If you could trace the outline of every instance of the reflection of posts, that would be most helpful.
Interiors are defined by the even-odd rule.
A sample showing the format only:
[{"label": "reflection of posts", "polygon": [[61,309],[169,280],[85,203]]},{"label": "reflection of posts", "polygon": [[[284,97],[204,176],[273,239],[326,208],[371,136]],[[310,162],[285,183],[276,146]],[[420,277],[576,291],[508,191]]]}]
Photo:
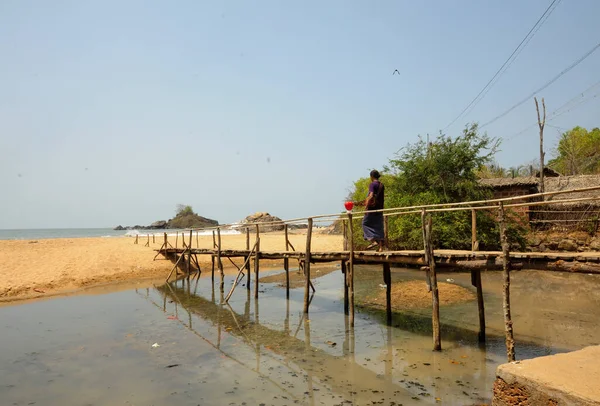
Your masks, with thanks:
[{"label": "reflection of posts", "polygon": [[[310,329],[310,325],[309,321],[306,317],[304,321],[305,343],[306,355],[312,353],[311,346]],[[309,368],[305,369],[307,375],[307,379],[308,395],[310,400],[310,404],[314,406],[314,399],[313,378]]]},{"label": "reflection of posts", "polygon": [[391,296],[391,268],[389,263],[383,263],[383,275],[384,283],[386,286],[386,322],[389,327],[392,323],[392,319]]},{"label": "reflection of posts", "polygon": [[344,293],[344,315],[348,315],[349,310],[348,293],[348,278],[347,265],[346,261],[342,260],[341,263],[341,270],[343,275]]}]

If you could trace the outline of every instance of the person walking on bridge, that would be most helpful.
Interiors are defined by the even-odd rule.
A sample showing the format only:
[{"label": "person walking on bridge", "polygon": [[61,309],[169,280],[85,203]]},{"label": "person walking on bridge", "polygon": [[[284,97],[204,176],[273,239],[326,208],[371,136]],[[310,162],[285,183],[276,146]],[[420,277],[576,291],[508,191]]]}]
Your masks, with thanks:
[{"label": "person walking on bridge", "polygon": [[380,210],[384,208],[384,201],[385,187],[380,181],[380,173],[376,170],[370,171],[370,183],[367,197],[363,204],[359,204],[365,206],[365,214],[362,223],[364,239],[371,243],[366,249],[371,249],[377,247],[380,253],[383,249],[385,236],[384,235],[384,219],[383,212],[373,212],[376,210]]}]

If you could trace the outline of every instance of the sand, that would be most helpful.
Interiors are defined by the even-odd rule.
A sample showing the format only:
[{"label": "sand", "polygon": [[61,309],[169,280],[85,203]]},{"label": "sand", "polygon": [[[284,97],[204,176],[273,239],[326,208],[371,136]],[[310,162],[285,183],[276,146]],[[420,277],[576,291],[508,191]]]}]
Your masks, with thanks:
[{"label": "sand", "polygon": [[[427,284],[423,281],[408,281],[399,283],[392,283],[391,294],[391,301],[393,310],[399,310],[423,308],[428,308],[432,307],[432,298],[431,293],[427,291]],[[450,305],[472,301],[476,299],[475,293],[461,286],[444,282],[438,282],[438,289],[440,306]],[[374,307],[381,307],[385,308],[386,298],[386,294],[385,289],[382,289],[373,297],[366,298],[362,304]]]},{"label": "sand", "polygon": [[[0,301],[8,301],[53,295],[108,283],[127,282],[165,279],[174,264],[161,257],[154,261],[155,251],[162,243],[162,238],[157,237],[154,244],[150,236],[150,246],[146,247],[147,236],[139,237],[139,244],[134,244],[135,237],[91,238],[73,238],[26,240],[0,240]],[[338,235],[317,234],[313,234],[312,246],[314,251],[339,250],[342,246],[342,237]],[[285,246],[283,232],[261,233],[261,250],[283,250]],[[246,235],[223,235],[222,240],[223,249],[245,249]],[[303,250],[305,246],[305,235],[298,231],[289,237],[296,250]],[[212,236],[199,236],[198,245],[195,235],[192,242],[194,247],[207,248],[212,247]],[[203,256],[199,258],[202,267],[209,270],[210,257]],[[235,270],[225,258],[223,263],[228,274]],[[264,266],[279,265],[274,261],[264,261]],[[175,246],[175,236],[170,236],[169,241]],[[181,246],[181,235],[177,244]],[[250,235],[253,245],[254,235]]]}]

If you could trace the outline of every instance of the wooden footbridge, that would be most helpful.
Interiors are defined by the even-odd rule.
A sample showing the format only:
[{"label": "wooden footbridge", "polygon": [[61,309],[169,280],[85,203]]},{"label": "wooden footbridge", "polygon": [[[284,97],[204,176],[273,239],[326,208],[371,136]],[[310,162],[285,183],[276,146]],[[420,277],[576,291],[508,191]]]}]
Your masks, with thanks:
[{"label": "wooden footbridge", "polygon": [[[214,282],[215,267],[220,273],[220,290],[224,290],[223,259],[228,259],[239,271],[227,296],[222,295],[226,303],[240,282],[246,277],[246,289],[251,290],[251,267],[254,272],[254,297],[258,299],[259,287],[260,260],[282,260],[286,275],[286,291],[289,300],[289,282],[290,260],[296,261],[305,278],[304,291],[304,312],[308,315],[310,304],[310,292],[315,290],[311,280],[311,263],[339,262],[344,276],[344,309],[349,319],[350,328],[354,327],[354,266],[359,264],[380,265],[386,290],[387,322],[391,323],[392,315],[391,292],[391,266],[411,266],[425,273],[428,289],[432,295],[433,349],[441,350],[439,311],[439,301],[436,269],[470,271],[472,283],[476,288],[479,318],[479,340],[485,342],[485,316],[481,270],[502,270],[504,280],[503,301],[508,361],[514,361],[514,345],[510,301],[510,271],[524,268],[551,271],[589,273],[600,274],[600,252],[511,252],[507,237],[507,211],[521,207],[600,201],[600,186],[535,194],[509,198],[457,203],[383,209],[387,237],[388,217],[420,213],[424,250],[385,250],[381,252],[355,250],[355,228],[353,219],[364,212],[315,216],[311,217],[266,223],[225,225],[211,228],[186,230],[182,235],[183,247],[172,246],[165,232],[163,244],[156,254],[175,260],[175,265],[167,278],[168,283],[174,271],[178,277],[180,269],[187,278],[195,271],[199,278],[200,270],[198,255],[211,256],[211,275]],[[465,210],[472,212],[472,250],[438,250],[433,248],[432,237],[432,213]],[[339,251],[318,252],[311,249],[314,221],[343,221],[344,239]],[[499,235],[502,251],[478,251],[476,212],[480,210],[496,213],[500,231]],[[286,251],[264,251],[260,249],[261,230],[283,225]],[[221,230],[234,228],[246,231],[246,249],[223,249]],[[304,251],[296,251],[289,240],[288,227],[301,223],[306,224],[306,243]],[[212,231],[213,248],[193,248],[193,235],[206,230]],[[590,197],[578,198],[568,198],[581,192],[593,192]],[[243,259],[243,266],[236,265],[232,258]],[[558,195],[565,195],[559,200],[548,200]],[[254,239],[251,245],[251,228]]]}]

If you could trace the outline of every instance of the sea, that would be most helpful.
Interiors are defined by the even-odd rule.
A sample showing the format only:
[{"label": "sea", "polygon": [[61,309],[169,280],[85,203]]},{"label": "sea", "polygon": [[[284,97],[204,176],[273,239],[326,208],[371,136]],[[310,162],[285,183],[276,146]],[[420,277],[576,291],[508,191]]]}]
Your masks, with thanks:
[{"label": "sea", "polygon": [[[32,240],[62,238],[78,238],[101,237],[107,238],[118,237],[129,237],[137,235],[163,235],[164,231],[173,236],[178,232],[182,232],[183,230],[172,229],[166,230],[114,230],[110,228],[49,228],[47,229],[0,229],[0,240]],[[221,235],[241,234],[236,230],[221,230]],[[199,231],[198,235],[211,235],[213,231]]]}]

